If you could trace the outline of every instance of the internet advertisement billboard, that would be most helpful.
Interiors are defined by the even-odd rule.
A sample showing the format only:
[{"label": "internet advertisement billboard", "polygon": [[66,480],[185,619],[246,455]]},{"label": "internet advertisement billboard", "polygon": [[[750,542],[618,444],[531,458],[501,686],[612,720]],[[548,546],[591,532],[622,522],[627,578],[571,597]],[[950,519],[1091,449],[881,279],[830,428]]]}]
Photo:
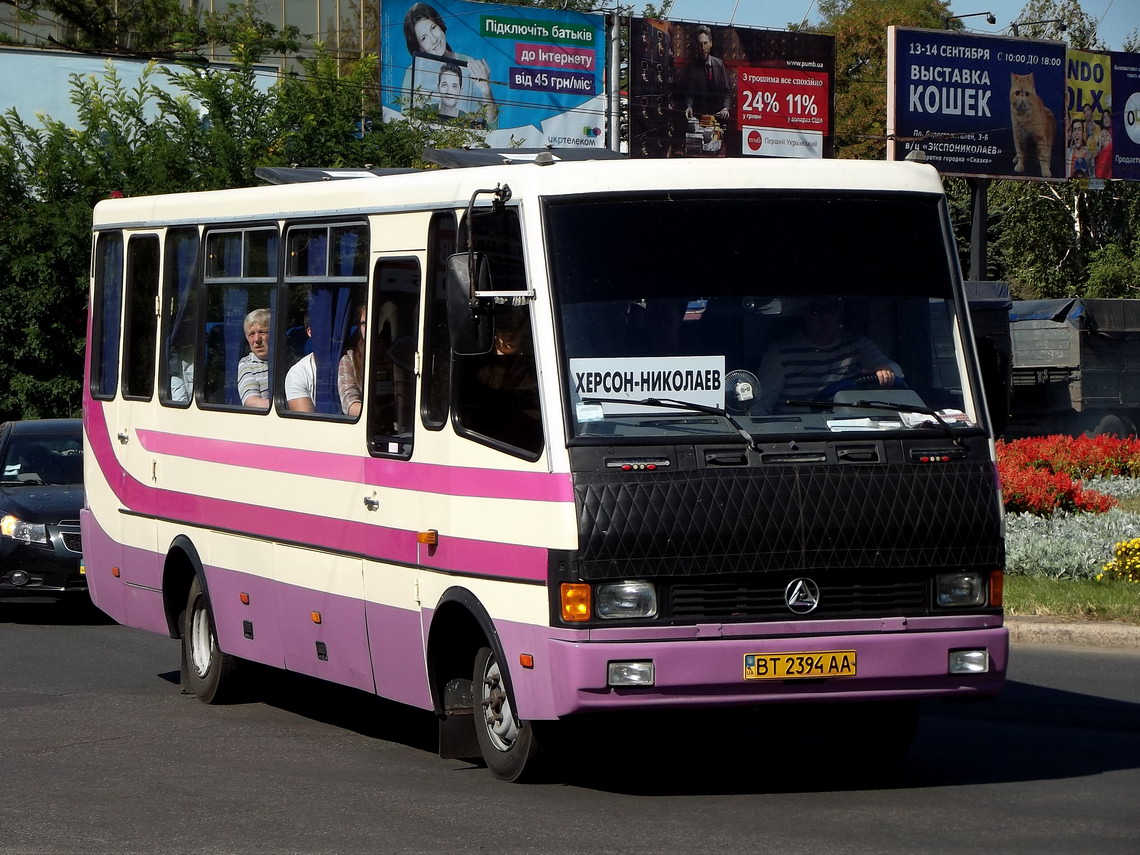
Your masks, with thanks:
[{"label": "internet advertisement billboard", "polygon": [[772,156],[816,158],[833,156],[833,88],[836,44],[832,36],[634,18],[631,25],[629,104],[630,153],[634,157],[709,157]]},{"label": "internet advertisement billboard", "polygon": [[1065,159],[1066,47],[1060,43],[957,34],[947,31],[889,28],[888,33],[888,159],[901,159],[918,148],[943,174],[1030,179],[1062,179],[1067,174]]},{"label": "internet advertisement billboard", "polygon": [[604,18],[600,15],[454,0],[434,0],[430,3],[384,3],[381,16],[382,102],[386,120],[401,119],[410,106],[424,111],[432,118],[486,131],[486,142],[493,147],[605,147],[605,57]]}]

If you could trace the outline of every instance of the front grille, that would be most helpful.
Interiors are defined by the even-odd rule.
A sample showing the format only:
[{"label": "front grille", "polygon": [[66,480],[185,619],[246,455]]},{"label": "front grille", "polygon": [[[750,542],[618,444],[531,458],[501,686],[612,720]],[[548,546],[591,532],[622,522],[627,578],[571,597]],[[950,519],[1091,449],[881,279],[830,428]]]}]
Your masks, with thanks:
[{"label": "front grille", "polygon": [[63,532],[61,535],[63,544],[70,552],[78,553],[82,553],[82,547],[81,534],[78,532]]},{"label": "front grille", "polygon": [[735,583],[713,582],[702,584],[682,583],[669,586],[668,601],[668,619],[678,623],[711,621],[725,622],[774,619],[813,619],[873,615],[877,616],[922,615],[928,612],[928,584],[926,578],[882,579],[861,582],[816,580],[820,590],[819,603],[816,609],[806,615],[799,615],[792,612],[785,603],[785,590],[792,577],[783,577]]}]

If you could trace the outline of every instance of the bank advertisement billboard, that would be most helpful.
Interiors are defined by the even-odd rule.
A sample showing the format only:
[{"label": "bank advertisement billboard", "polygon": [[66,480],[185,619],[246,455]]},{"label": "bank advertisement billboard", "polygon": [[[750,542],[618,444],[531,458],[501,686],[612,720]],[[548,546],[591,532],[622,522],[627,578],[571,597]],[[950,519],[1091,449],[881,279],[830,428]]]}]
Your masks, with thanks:
[{"label": "bank advertisement billboard", "polygon": [[411,106],[437,119],[485,131],[487,143],[493,147],[606,147],[605,53],[604,17],[600,15],[454,0],[434,0],[430,3],[383,3],[381,18],[381,88],[385,119],[400,119]]},{"label": "bank advertisement billboard", "polygon": [[833,84],[836,45],[832,36],[634,18],[631,24],[629,94],[629,148],[632,157],[711,157],[772,156],[816,158],[833,156]]},{"label": "bank advertisement billboard", "polygon": [[918,148],[943,174],[1044,180],[1125,178],[1140,179],[1140,135],[1121,146],[1119,127],[1128,123],[1127,99],[1132,95],[1140,108],[1140,85],[1140,55],[1070,50],[1062,43],[891,27],[888,36],[888,159],[901,159]]}]

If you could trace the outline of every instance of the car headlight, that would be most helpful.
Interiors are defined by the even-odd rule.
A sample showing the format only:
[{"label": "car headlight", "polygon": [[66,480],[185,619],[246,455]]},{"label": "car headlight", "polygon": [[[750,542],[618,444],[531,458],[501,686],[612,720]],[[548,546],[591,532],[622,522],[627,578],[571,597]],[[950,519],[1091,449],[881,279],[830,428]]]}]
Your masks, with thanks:
[{"label": "car headlight", "polygon": [[13,515],[5,515],[0,520],[0,535],[28,543],[48,543],[46,524],[35,524],[26,522]]},{"label": "car headlight", "polygon": [[595,592],[595,612],[598,617],[604,619],[623,619],[652,617],[657,614],[657,606],[655,586],[645,580],[597,585]]},{"label": "car headlight", "polygon": [[986,575],[978,572],[957,572],[959,573],[937,574],[936,579],[936,604],[941,607],[958,607],[983,605],[986,600]]}]

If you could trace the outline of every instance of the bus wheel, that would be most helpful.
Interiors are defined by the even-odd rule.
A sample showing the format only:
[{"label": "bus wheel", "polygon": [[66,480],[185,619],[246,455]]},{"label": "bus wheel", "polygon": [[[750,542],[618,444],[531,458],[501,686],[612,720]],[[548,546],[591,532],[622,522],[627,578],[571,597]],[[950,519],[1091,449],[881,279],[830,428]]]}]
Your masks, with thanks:
[{"label": "bus wheel", "polygon": [[538,747],[532,723],[517,719],[497,658],[490,648],[484,647],[476,655],[473,675],[475,728],[481,754],[488,767],[497,779],[510,782],[533,778],[537,769]]},{"label": "bus wheel", "polygon": [[217,704],[232,700],[236,692],[238,658],[221,651],[218,646],[213,618],[199,578],[195,576],[190,588],[186,609],[183,614],[182,637],[182,671],[185,681],[184,690],[194,694],[204,703]]},{"label": "bus wheel", "polygon": [[1093,427],[1091,431],[1092,436],[1109,435],[1114,435],[1120,438],[1126,438],[1136,434],[1136,428],[1127,417],[1113,413],[1109,413],[1102,416]]}]

